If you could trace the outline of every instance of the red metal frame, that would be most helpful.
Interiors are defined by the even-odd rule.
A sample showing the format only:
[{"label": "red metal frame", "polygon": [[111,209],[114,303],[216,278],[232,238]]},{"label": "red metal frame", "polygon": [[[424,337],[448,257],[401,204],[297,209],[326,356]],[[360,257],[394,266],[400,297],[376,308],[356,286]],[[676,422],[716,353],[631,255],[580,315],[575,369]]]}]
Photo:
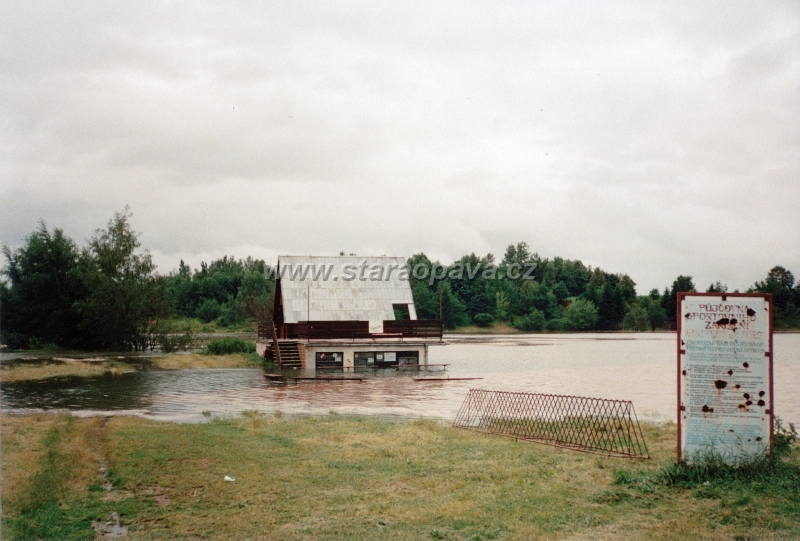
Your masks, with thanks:
[{"label": "red metal frame", "polygon": [[681,303],[685,297],[696,296],[719,297],[725,303],[728,297],[741,297],[762,298],[769,303],[769,334],[768,375],[770,399],[769,415],[770,419],[769,456],[772,456],[774,440],[774,396],[773,363],[774,354],[773,347],[773,314],[774,310],[773,295],[769,293],[752,293],[678,292],[676,301],[677,361],[677,461],[683,461],[681,445],[682,431],[681,388],[681,356],[683,352],[681,341],[682,324]]},{"label": "red metal frame", "polygon": [[631,401],[602,399],[576,396],[470,389],[454,421],[454,427],[544,444],[603,456],[648,459],[649,453],[633,405]]}]

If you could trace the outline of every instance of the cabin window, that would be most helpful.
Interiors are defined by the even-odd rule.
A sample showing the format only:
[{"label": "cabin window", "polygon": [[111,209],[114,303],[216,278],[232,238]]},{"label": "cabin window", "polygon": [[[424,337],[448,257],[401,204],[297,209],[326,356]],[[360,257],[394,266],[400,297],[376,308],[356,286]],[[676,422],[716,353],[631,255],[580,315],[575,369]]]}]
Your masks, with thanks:
[{"label": "cabin window", "polygon": [[397,366],[415,366],[419,364],[419,353],[416,351],[394,352],[358,352],[354,353],[354,366],[374,366],[383,368]]},{"label": "cabin window", "polygon": [[397,363],[400,366],[414,366],[419,365],[419,351],[405,351],[396,353]]},{"label": "cabin window", "polygon": [[355,352],[354,355],[354,366],[375,366],[375,352]]},{"label": "cabin window", "polygon": [[316,352],[316,367],[343,367],[343,352]]},{"label": "cabin window", "polygon": [[399,321],[406,320],[410,320],[410,313],[408,304],[393,304],[394,318]]}]

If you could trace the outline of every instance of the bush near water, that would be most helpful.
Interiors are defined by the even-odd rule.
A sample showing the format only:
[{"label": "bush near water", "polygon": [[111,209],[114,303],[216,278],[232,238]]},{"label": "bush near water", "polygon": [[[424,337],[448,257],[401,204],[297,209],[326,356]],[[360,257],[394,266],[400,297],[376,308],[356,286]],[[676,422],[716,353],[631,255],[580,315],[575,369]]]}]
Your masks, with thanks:
[{"label": "bush near water", "polygon": [[222,355],[238,353],[255,353],[256,351],[255,344],[251,341],[246,341],[236,338],[225,338],[221,339],[213,339],[204,347],[203,352],[204,353],[212,355]]}]

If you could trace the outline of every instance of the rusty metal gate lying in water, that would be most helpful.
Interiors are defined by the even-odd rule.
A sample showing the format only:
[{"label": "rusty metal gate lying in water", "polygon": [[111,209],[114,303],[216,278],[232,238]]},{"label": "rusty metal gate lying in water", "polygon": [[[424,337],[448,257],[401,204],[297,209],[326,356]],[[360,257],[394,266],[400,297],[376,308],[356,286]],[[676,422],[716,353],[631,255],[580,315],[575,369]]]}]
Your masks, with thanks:
[{"label": "rusty metal gate lying in water", "polygon": [[625,401],[569,396],[481,390],[471,389],[455,418],[454,427],[521,439],[611,457],[650,458],[632,403]]}]

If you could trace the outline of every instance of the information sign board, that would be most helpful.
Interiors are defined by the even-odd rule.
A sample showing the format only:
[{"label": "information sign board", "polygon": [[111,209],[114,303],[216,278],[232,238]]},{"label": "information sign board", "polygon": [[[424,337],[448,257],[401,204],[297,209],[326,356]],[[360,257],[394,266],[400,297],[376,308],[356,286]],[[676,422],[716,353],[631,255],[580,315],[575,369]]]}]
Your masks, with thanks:
[{"label": "information sign board", "polygon": [[772,296],[768,294],[679,293],[677,298],[678,364],[678,459],[690,462],[710,452],[722,457],[728,464],[738,464],[771,452],[772,442],[774,405],[773,400]]}]

